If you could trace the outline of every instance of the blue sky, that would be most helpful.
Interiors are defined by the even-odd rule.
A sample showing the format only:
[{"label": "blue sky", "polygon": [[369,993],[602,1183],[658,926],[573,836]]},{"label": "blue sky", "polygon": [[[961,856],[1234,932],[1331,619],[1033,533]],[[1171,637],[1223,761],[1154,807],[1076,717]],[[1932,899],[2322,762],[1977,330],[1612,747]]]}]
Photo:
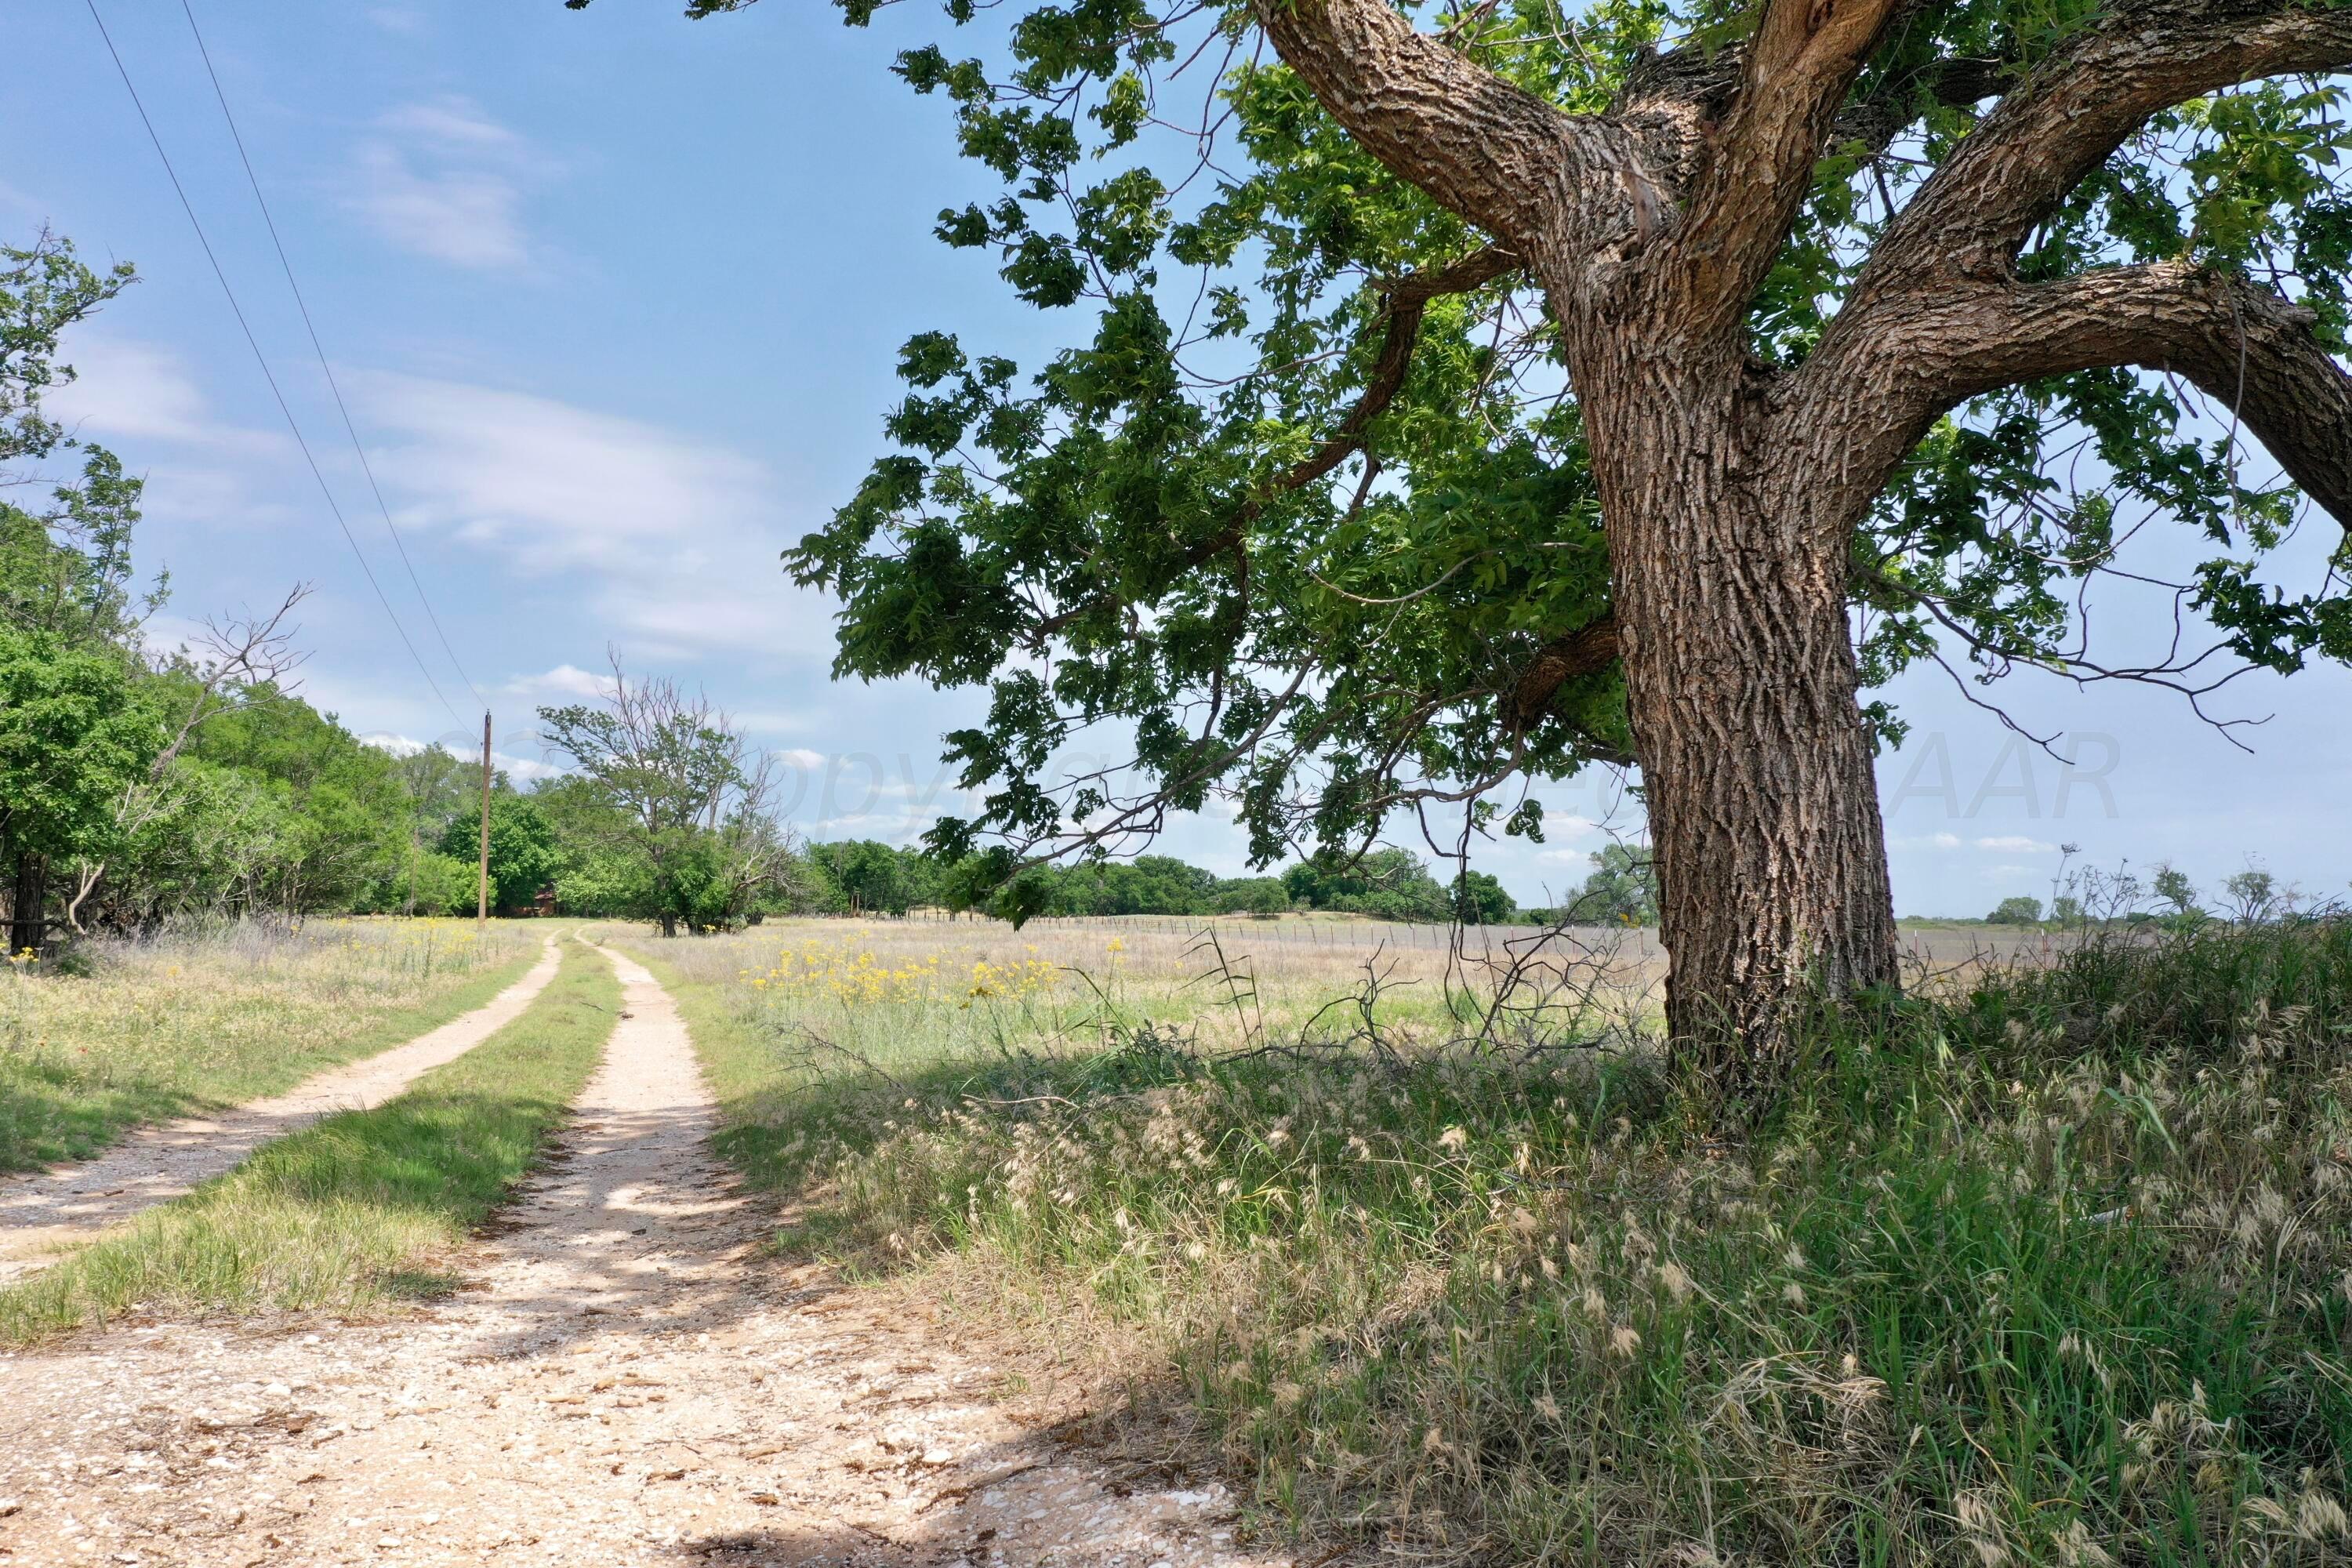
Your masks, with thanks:
[{"label": "blue sky", "polygon": [[[950,800],[937,740],[971,704],[915,685],[834,687],[827,679],[831,605],[782,579],[775,553],[832,510],[879,449],[896,348],[915,330],[946,327],[1034,363],[1055,327],[1006,299],[984,257],[944,249],[929,234],[937,210],[992,192],[987,175],[955,158],[942,102],[913,97],[887,70],[891,55],[942,26],[929,8],[887,7],[863,31],[813,0],[775,0],[739,16],[688,25],[668,0],[604,0],[580,14],[550,0],[302,6],[211,0],[196,13],[370,457],[436,610],[519,770],[544,764],[530,732],[533,709],[583,693],[614,646],[631,664],[699,683],[795,767],[794,819],[816,835],[908,837]],[[58,405],[150,479],[142,559],[173,575],[167,620],[274,601],[297,580],[317,587],[302,613],[306,693],[359,732],[418,741],[478,734],[478,704],[435,642],[342,434],[178,5],[101,0],[101,12],[345,513],[457,715],[434,700],[335,531],[81,3],[41,0],[11,17],[12,90],[0,104],[0,229],[19,239],[46,220],[93,259],[133,259],[144,279],[69,345],[83,379]],[[2046,891],[2064,841],[2099,865],[2172,859],[2209,884],[2253,858],[2315,894],[2342,894],[2352,877],[2342,792],[2352,767],[2345,671],[2317,668],[2291,681],[2247,679],[2221,701],[2227,716],[2269,719],[2239,752],[2167,693],[2012,678],[2000,701],[2078,764],[2070,771],[1968,702],[1939,672],[1912,674],[1892,693],[1916,731],[1881,769],[1899,909],[1976,914],[2007,893]],[[1602,779],[1538,790],[1557,825],[1545,847],[1497,844],[1479,859],[1525,900],[1574,882],[1622,803]],[[1228,872],[1241,869],[1239,837],[1213,818],[1179,825],[1166,847]],[[2105,628],[2141,642],[2169,617],[2118,600]],[[2297,547],[2306,577],[2336,532],[2315,517]]]}]

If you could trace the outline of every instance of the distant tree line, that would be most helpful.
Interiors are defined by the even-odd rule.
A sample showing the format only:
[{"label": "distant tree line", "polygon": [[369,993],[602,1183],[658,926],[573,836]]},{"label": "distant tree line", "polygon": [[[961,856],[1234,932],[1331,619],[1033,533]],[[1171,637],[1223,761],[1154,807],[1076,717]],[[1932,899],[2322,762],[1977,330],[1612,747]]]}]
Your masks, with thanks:
[{"label": "distant tree line", "polygon": [[[2175,929],[2191,929],[2216,921],[2240,926],[2257,926],[2302,914],[2340,913],[2341,906],[2331,900],[2313,901],[2295,885],[2281,883],[2274,874],[2252,863],[2221,879],[2208,908],[2206,894],[2179,868],[2160,862],[2145,881],[2128,872],[2062,874],[2046,911],[2042,900],[2028,894],[2003,898],[1984,919],[1984,923],[2024,927],[2158,923]],[[2070,858],[2074,847],[2063,846]]]},{"label": "distant tree line", "polygon": [[1305,859],[1277,873],[1228,878],[1173,857],[1159,855],[1031,868],[1011,884],[974,901],[953,865],[944,865],[918,850],[866,839],[804,845],[793,873],[779,889],[783,903],[794,913],[902,915],[916,908],[976,906],[992,914],[1039,917],[1268,915],[1325,911],[1391,920],[1486,924],[1547,923],[1562,916],[1589,923],[1646,924],[1656,919],[1655,884],[1645,851],[1615,844],[1591,858],[1594,870],[1564,906],[1521,908],[1493,875],[1474,870],[1443,881],[1421,858],[1403,848],[1380,847],[1352,862]]}]

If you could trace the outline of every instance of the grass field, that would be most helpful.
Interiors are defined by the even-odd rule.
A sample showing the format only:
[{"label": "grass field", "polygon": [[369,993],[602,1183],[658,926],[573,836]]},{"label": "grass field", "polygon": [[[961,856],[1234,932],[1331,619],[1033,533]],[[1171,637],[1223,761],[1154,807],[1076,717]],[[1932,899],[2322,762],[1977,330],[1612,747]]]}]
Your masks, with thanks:
[{"label": "grass field", "polygon": [[1117,1016],[1180,1026],[1206,1049],[1233,1049],[1293,1036],[1327,1011],[1316,1033],[1364,1020],[1362,1000],[1378,1021],[1416,1037],[1445,1037],[1478,1026],[1476,997],[1491,994],[1494,976],[1516,959],[1528,958],[1515,1001],[1558,1027],[1569,1011],[1593,1024],[1654,1012],[1659,973],[1638,932],[1587,932],[1548,945],[1532,927],[1469,931],[1458,953],[1444,939],[1444,929],[1360,921],[1183,921],[1151,918],[1034,922],[1019,932],[1000,921],[790,921],[772,922],[725,938],[667,945],[661,950],[690,982],[723,982],[746,1018],[802,1039],[814,1059],[885,1061],[904,1051],[925,1063],[1002,1050],[1013,1043],[1083,1049],[1101,1042],[1104,1021]]},{"label": "grass field", "polygon": [[468,921],[337,921],[310,922],[295,932],[249,923],[215,933],[93,943],[83,950],[87,973],[41,973],[37,965],[11,962],[0,974],[0,1173],[89,1155],[134,1125],[279,1092],[318,1071],[392,1046],[488,1000],[525,968],[545,931],[515,923],[493,922],[484,942]]},{"label": "grass field", "polygon": [[491,1211],[529,1168],[593,1068],[618,1012],[621,990],[605,960],[583,943],[566,942],[560,973],[520,1016],[465,1056],[427,1074],[405,1093],[370,1110],[342,1113],[262,1148],[238,1167],[0,1295],[0,1342],[22,1345],[103,1321],[136,1305],[205,1312],[365,1309],[392,1300],[437,1294],[452,1282],[435,1264]]},{"label": "grass field", "polygon": [[923,1268],[930,1288],[1013,1321],[1097,1317],[1138,1342],[1276,1523],[1349,1534],[1431,1560],[1598,1563],[2313,1563],[2347,1562],[2346,1462],[2352,1436],[2352,926],[2314,923],[2084,945],[1873,1018],[1830,1017],[1810,1030],[1787,1093],[1753,1125],[1725,1124],[1684,1092],[1643,1042],[1554,1016],[1563,1050],[1463,1048],[1460,1007],[1400,996],[1300,1026],[1349,982],[1349,964],[1327,956],[1260,963],[1249,1015],[1142,941],[967,930],[837,923],[671,942],[623,939],[677,988],[724,1104],[723,1152],[760,1186],[803,1198],[803,1224],[779,1245],[875,1268]]}]

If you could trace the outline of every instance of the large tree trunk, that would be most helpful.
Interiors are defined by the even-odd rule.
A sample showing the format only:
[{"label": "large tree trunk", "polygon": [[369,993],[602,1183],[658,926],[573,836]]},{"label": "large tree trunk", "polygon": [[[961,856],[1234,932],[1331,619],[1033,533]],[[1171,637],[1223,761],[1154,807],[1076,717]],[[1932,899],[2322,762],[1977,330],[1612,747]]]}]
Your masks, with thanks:
[{"label": "large tree trunk", "polygon": [[1896,0],[1770,0],[1742,55],[1742,91],[1707,100],[1628,99],[1616,118],[1565,115],[1413,26],[1382,0],[1260,0],[1256,14],[1284,59],[1370,153],[1505,245],[1545,286],[1583,419],[1613,568],[1615,647],[1622,661],[1662,889],[1670,1031],[1734,1092],[1769,1073],[1787,1047],[1786,1008],[1811,984],[1838,992],[1896,980],[1895,933],[1868,738],[1858,710],[1844,581],[1851,528],[1900,452],[1869,470],[1839,447],[1834,424],[1791,430],[1774,374],[1747,359],[1744,318],[1801,203],[1836,110]]},{"label": "large tree trunk", "polygon": [[1815,985],[1833,995],[1897,982],[1895,934],[1869,734],[1860,711],[1846,599],[1845,520],[1820,515],[1836,490],[1802,455],[1764,448],[1762,399],[1747,395],[1742,365],[1658,334],[1630,333],[1585,355],[1582,392],[1612,553],[1616,624],[1662,895],[1661,936],[1670,958],[1667,1014],[1671,1035],[1730,1093],[1771,1076],[1788,1043],[1783,1016],[1792,997]]}]

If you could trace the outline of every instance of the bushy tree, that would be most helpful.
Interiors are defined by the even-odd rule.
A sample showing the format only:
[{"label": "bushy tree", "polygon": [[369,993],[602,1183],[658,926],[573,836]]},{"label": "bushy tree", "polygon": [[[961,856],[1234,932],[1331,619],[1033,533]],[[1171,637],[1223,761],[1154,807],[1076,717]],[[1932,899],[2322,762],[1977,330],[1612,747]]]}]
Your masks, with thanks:
[{"label": "bushy tree", "polygon": [[1213,899],[1213,906],[1220,913],[1279,914],[1290,910],[1293,900],[1289,888],[1282,879],[1274,876],[1226,879],[1219,884]]},{"label": "bushy tree", "polygon": [[298,661],[286,619],[303,595],[298,588],[269,614],[206,622],[188,645],[158,653],[148,646],[144,622],[166,597],[162,580],[142,590],[133,581],[131,551],[144,488],[110,451],[81,441],[47,416],[43,400],[74,375],[60,356],[64,335],[132,281],[127,264],[100,275],[79,260],[70,243],[45,233],[26,247],[0,247],[0,615],[11,688],[0,727],[9,730],[16,763],[0,858],[7,867],[15,941],[30,947],[53,925],[82,931],[89,920],[140,924],[194,909],[364,907],[381,889],[383,860],[365,853],[381,837],[366,813],[377,801],[361,781],[381,760],[330,722],[288,738],[287,752],[341,753],[352,764],[321,795],[267,757],[195,757],[199,738],[251,699],[285,705],[272,679]]},{"label": "bushy tree", "polygon": [[1646,846],[1612,844],[1589,857],[1593,868],[1569,910],[1574,921],[1620,925],[1655,925],[1659,919],[1660,905],[1657,864]]},{"label": "bushy tree", "polygon": [[793,841],[770,811],[771,767],[708,700],[662,678],[631,678],[614,659],[612,679],[599,702],[539,710],[545,742],[577,770],[558,826],[568,832],[572,866],[593,865],[603,879],[597,896],[627,899],[626,913],[656,922],[664,936],[730,925],[753,909],[793,859]]},{"label": "bushy tree", "polygon": [[1282,878],[1294,899],[1314,909],[1370,914],[1381,918],[1410,921],[1444,921],[1453,915],[1452,900],[1421,859],[1409,851],[1392,847],[1379,848],[1350,860],[1333,856],[1317,858],[1291,866]]},{"label": "bushy tree", "polygon": [[924,895],[929,868],[899,848],[875,840],[851,840],[810,845],[805,855],[823,875],[829,893],[828,906],[838,912],[902,915]]},{"label": "bushy tree", "polygon": [[2260,924],[2273,918],[2288,905],[2289,896],[2271,872],[2258,867],[2249,866],[2223,880],[2224,903],[2231,919],[2240,925]]},{"label": "bushy tree", "polygon": [[2151,888],[2156,897],[2167,906],[2173,916],[2182,919],[2192,919],[2203,913],[2199,902],[2199,890],[2185,873],[2169,864],[2161,864],[2156,868],[2151,879]]},{"label": "bushy tree", "polygon": [[433,850],[418,850],[413,853],[399,889],[398,904],[404,912],[423,915],[473,916],[478,908],[479,880],[478,858],[464,858]]},{"label": "bushy tree", "polygon": [[[37,510],[0,498],[0,860],[10,899],[9,949],[39,952],[49,924],[50,872],[58,858],[103,851],[113,836],[113,805],[163,743],[154,719],[131,690],[128,541],[140,488],[110,452],[79,443],[44,410],[45,395],[74,379],[71,366],[59,359],[61,335],[131,284],[127,265],[101,276],[79,260],[71,245],[44,232],[27,247],[0,246],[0,496],[19,487],[48,489],[50,505]],[[81,478],[44,487],[23,467],[82,449]]]},{"label": "bushy tree", "polygon": [[1454,918],[1463,924],[1496,924],[1511,921],[1517,910],[1516,900],[1491,874],[1465,870],[1457,879],[1454,889]]},{"label": "bushy tree", "polygon": [[10,951],[37,952],[44,943],[50,866],[74,857],[104,854],[114,847],[116,802],[142,776],[163,742],[162,724],[136,693],[121,659],[113,651],[78,647],[54,633],[26,632],[0,623],[0,841],[14,869]]},{"label": "bushy tree", "polygon": [[1986,917],[1988,923],[2011,925],[2032,925],[2040,923],[2042,918],[2042,906],[2039,898],[2024,895],[2004,898]]},{"label": "bushy tree", "polygon": [[[551,881],[560,863],[554,824],[535,798],[507,789],[494,789],[491,796],[488,866],[491,906],[493,910],[530,906],[541,889]],[[441,855],[475,866],[478,897],[481,811],[478,795],[452,814],[436,845]]]},{"label": "bushy tree", "polygon": [[1053,895],[1045,912],[1065,915],[1191,915],[1211,910],[1219,881],[1213,873],[1165,855],[1142,855],[1131,860],[1108,859],[1083,862],[1046,875]]},{"label": "bushy tree", "polygon": [[410,855],[407,801],[390,755],[351,734],[338,721],[284,690],[265,684],[244,690],[236,705],[207,720],[189,740],[184,755],[197,761],[246,773],[278,801],[280,830],[251,890],[253,906],[296,915],[389,907]]}]

